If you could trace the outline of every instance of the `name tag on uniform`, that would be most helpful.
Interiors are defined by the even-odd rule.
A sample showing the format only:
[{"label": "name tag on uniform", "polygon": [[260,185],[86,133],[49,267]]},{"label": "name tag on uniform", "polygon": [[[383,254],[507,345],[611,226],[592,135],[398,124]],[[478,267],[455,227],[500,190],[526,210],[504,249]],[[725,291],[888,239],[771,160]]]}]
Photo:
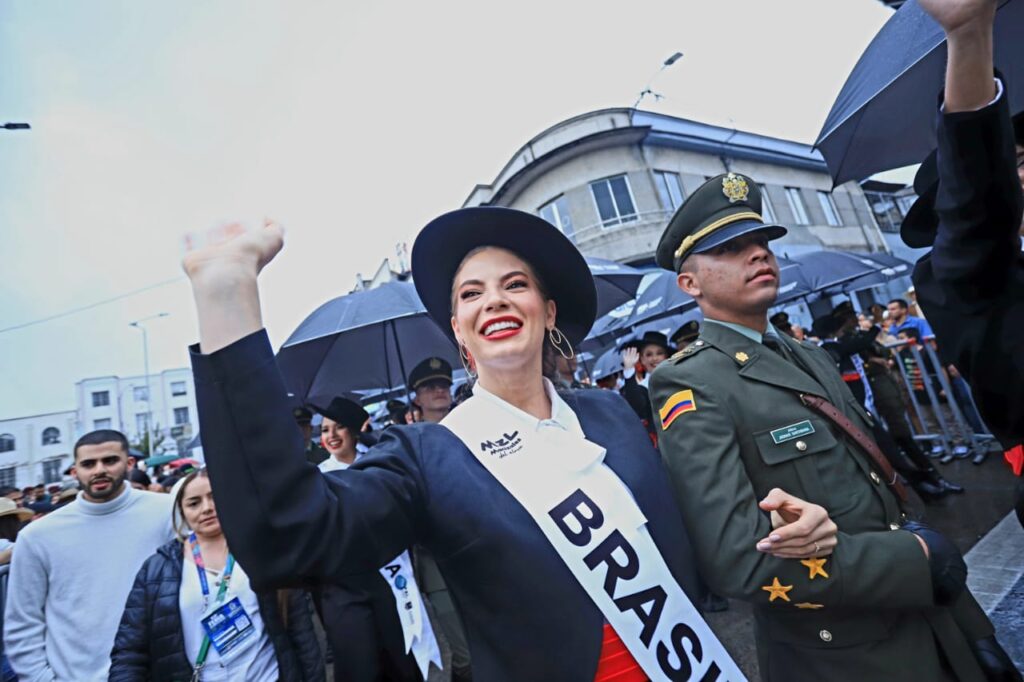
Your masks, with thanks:
[{"label": "name tag on uniform", "polygon": [[800,422],[771,431],[770,434],[775,444],[779,444],[814,433],[815,429],[809,420],[805,420]]},{"label": "name tag on uniform", "polygon": [[215,608],[206,616],[201,621],[203,627],[215,649],[222,659],[228,660],[233,658],[256,642],[255,629],[250,618],[241,604],[239,598],[235,597],[229,601]]}]

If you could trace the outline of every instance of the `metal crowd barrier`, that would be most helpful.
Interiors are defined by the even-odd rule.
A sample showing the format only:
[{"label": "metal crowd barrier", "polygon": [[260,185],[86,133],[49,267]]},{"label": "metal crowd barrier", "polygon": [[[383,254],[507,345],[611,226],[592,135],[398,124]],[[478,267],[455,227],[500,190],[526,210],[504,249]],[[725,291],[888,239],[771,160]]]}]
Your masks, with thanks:
[{"label": "metal crowd barrier", "polygon": [[[945,452],[952,454],[957,434],[965,434],[964,444],[975,453],[986,452],[995,439],[981,419],[969,390],[965,385],[964,396],[969,404],[963,406],[959,402],[959,396],[954,390],[935,349],[934,337],[927,337],[923,343],[899,341],[885,345],[893,352],[898,373],[916,419],[908,419],[915,440],[941,445]],[[910,354],[919,369],[927,401],[919,399],[901,356],[901,352]],[[922,408],[922,403],[929,408],[941,432],[936,433],[928,431],[929,422]],[[982,430],[974,429],[964,415],[965,408],[973,411]],[[935,387],[936,381],[947,402],[943,403]],[[949,415],[942,408],[943,404],[949,407]],[[954,423],[950,423],[946,416],[952,417]]]}]

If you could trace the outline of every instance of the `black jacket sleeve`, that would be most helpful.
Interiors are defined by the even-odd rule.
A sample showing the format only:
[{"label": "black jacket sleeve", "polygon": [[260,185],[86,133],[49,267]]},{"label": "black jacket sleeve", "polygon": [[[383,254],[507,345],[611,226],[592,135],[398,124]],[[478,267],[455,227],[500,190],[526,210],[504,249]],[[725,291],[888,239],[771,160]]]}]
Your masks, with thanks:
[{"label": "black jacket sleeve", "polygon": [[150,678],[150,649],[153,599],[149,593],[150,582],[147,578],[147,572],[151,561],[147,561],[139,571],[129,594],[115,638],[111,656],[111,663],[108,680],[112,682],[136,682]]},{"label": "black jacket sleeve", "polygon": [[254,589],[301,585],[317,579],[338,579],[345,575],[374,570],[412,544],[417,536],[417,519],[424,517],[423,485],[418,453],[424,428],[389,429],[369,454],[348,470],[323,474],[306,460],[300,432],[291,415],[286,390],[265,331],[258,331],[211,355],[200,355],[196,346],[191,350],[200,426],[211,484],[218,503],[218,514],[233,553],[249,574]]}]

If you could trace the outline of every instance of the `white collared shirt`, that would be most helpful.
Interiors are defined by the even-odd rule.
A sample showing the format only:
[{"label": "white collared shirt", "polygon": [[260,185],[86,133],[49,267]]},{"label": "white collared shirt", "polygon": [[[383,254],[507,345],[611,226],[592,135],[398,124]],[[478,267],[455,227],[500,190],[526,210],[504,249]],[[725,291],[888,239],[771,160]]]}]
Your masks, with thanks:
[{"label": "white collared shirt", "polygon": [[585,436],[577,416],[569,406],[558,394],[550,380],[543,378],[543,382],[545,390],[551,403],[551,417],[547,419],[539,419],[520,409],[497,396],[486,389],[478,382],[473,386],[473,395],[496,404],[509,413],[531,424],[535,424],[535,430],[539,431],[545,428],[556,428],[578,436],[583,440]]}]

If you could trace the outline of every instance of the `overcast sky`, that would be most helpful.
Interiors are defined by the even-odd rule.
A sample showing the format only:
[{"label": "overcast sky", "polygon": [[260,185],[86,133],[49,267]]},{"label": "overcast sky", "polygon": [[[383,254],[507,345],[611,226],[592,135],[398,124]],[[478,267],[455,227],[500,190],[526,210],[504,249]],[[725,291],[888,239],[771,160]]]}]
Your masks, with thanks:
[{"label": "overcast sky", "polygon": [[[385,2],[214,0],[200,2],[3,0],[0,4],[0,121],[30,121],[32,131],[0,131],[0,330],[14,327],[180,277],[181,237],[231,218],[275,217],[287,226],[286,248],[262,278],[265,318],[275,347],[318,304],[352,289],[357,271],[369,276],[400,241],[409,241],[430,218],[461,205],[476,183],[489,183],[520,146],[553,123],[596,108],[630,105],[663,60],[678,50],[686,55],[652,84],[665,100],[644,107],[670,114],[812,143],[849,70],[891,12],[876,0],[698,0],[654,1]],[[149,322],[151,370],[184,366],[197,330],[188,286],[181,280],[56,320],[0,333],[0,419],[74,407],[74,382],[89,376],[142,374],[142,337],[128,322],[164,311],[171,316]]]}]

